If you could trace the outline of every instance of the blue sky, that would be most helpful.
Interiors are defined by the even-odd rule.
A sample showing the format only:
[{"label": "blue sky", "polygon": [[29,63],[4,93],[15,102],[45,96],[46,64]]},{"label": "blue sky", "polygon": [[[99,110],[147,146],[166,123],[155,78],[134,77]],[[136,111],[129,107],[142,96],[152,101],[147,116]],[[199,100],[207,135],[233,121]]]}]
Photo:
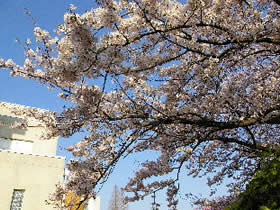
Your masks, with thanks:
[{"label": "blue sky", "polygon": [[[63,16],[67,9],[70,3],[78,6],[78,12],[84,11],[94,6],[93,1],[87,0],[47,0],[0,0],[0,23],[1,27],[0,40],[0,57],[7,59],[12,58],[17,64],[22,64],[24,59],[22,47],[14,39],[19,38],[23,43],[26,38],[31,38],[33,26],[31,18],[26,15],[24,8],[28,8],[40,26],[44,29],[51,30],[55,29],[57,25],[63,21]],[[51,91],[34,81],[16,77],[11,77],[8,72],[4,70],[0,70],[0,101],[8,102],[37,107],[51,110],[60,111],[65,103],[57,97],[55,92]],[[105,185],[100,193],[102,210],[107,209],[107,205],[110,199],[114,183],[120,187],[124,185],[135,169],[139,160],[149,156],[148,152],[147,154],[137,155],[128,159],[123,160],[121,165],[116,168],[115,172]],[[206,186],[205,180],[198,179],[194,180],[189,177],[185,177],[183,172],[181,187],[185,189],[184,192],[202,193],[209,190]],[[63,148],[79,139],[79,134],[69,139],[60,139],[59,144],[58,155],[67,156]],[[137,203],[128,205],[130,210],[145,210],[151,209],[151,198]],[[186,200],[181,200],[178,210],[185,210],[192,209]],[[160,203],[164,203],[164,199],[160,199]],[[167,209],[164,205],[161,210]]]}]

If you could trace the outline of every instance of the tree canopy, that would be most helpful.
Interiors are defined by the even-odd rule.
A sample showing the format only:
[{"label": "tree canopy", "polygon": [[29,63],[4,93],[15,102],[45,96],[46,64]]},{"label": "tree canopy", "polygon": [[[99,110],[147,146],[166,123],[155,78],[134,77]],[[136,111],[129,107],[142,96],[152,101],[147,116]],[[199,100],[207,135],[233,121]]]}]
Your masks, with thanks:
[{"label": "tree canopy", "polygon": [[[68,167],[72,175],[69,182],[58,190],[57,199],[61,199],[64,191],[70,190],[78,195],[94,195],[97,186],[105,181],[121,158],[131,154],[146,151],[156,151],[161,154],[157,159],[144,162],[123,190],[131,193],[127,201],[136,201],[161,189],[167,188],[167,198],[170,208],[176,209],[177,202],[176,195],[180,189],[178,183],[179,175],[209,176],[208,185],[220,184],[227,176],[233,180],[229,187],[232,192],[240,191],[259,169],[261,158],[259,153],[277,151],[279,146],[280,122],[280,71],[279,66],[280,44],[280,1],[276,0],[191,0],[185,1],[165,0],[98,0],[99,7],[90,9],[82,14],[76,13],[73,4],[64,16],[64,23],[58,26],[55,35],[38,27],[34,27],[35,43],[26,42],[25,54],[26,58],[22,66],[14,63],[11,59],[0,59],[0,67],[9,69],[12,75],[37,80],[42,84],[60,90],[59,97],[73,104],[53,117],[31,113],[47,123],[50,129],[49,136],[56,135],[69,137],[78,132],[84,132],[84,138],[68,149],[74,156],[80,157],[79,161],[72,161]],[[172,174],[173,178],[165,179],[167,174]]]},{"label": "tree canopy", "polygon": [[235,202],[226,208],[228,210],[235,210],[242,209],[246,210],[255,209],[263,210],[267,209],[273,209],[275,210],[280,209],[280,195],[279,191],[280,183],[280,164],[279,160],[280,160],[279,156],[277,157],[273,157],[273,159],[267,163],[265,163],[261,170],[256,173],[256,175],[249,183],[246,187],[246,190],[239,195]]}]

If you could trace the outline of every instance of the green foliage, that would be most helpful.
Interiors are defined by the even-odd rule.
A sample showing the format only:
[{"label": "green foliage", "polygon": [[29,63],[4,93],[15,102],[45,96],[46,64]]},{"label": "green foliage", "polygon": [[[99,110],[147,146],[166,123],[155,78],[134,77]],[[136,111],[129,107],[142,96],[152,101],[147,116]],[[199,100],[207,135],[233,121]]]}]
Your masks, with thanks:
[{"label": "green foliage", "polygon": [[255,177],[251,180],[247,186],[245,191],[240,194],[238,201],[234,202],[230,207],[226,208],[226,210],[241,210],[239,209],[246,210],[280,210],[280,157],[272,154],[261,154],[267,157],[274,158],[264,165],[261,170],[257,172]]}]

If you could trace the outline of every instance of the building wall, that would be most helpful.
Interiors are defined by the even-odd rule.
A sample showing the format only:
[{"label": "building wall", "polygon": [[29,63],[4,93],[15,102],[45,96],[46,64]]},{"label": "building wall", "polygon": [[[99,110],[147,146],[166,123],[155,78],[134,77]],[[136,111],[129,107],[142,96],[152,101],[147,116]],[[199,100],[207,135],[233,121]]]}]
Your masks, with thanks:
[{"label": "building wall", "polygon": [[100,197],[98,196],[97,195],[96,199],[91,198],[90,200],[89,198],[87,209],[84,210],[100,210]]},{"label": "building wall", "polygon": [[15,153],[16,152],[2,151],[0,153],[0,171],[2,172],[0,178],[0,201],[0,209],[10,209],[13,191],[14,189],[25,190],[24,194],[23,205],[23,210],[45,210],[54,209],[50,206],[46,206],[45,202],[49,197],[50,193],[55,191],[55,184],[62,180],[63,176],[64,162],[64,158],[58,157],[49,157],[36,155]]},{"label": "building wall", "polygon": [[[0,147],[2,145],[2,149],[0,148],[0,169],[1,173],[0,178],[0,210],[8,210],[10,207],[14,190],[24,190],[23,203],[22,210],[50,210],[54,207],[45,204],[50,194],[54,192],[56,183],[63,181],[64,167],[64,158],[56,156],[57,138],[53,139],[45,140],[40,137],[46,128],[39,122],[34,119],[29,119],[28,126],[24,129],[12,128],[11,126],[15,121],[19,121],[23,117],[13,113],[13,110],[18,109],[28,109],[29,107],[0,102]],[[15,143],[19,143],[20,146],[11,151],[11,149],[4,147],[10,142]],[[32,142],[32,149],[27,152],[21,152],[20,145],[30,145]],[[38,109],[38,111],[45,111],[47,110],[42,110]],[[28,144],[24,144],[24,142],[28,142]]]},{"label": "building wall", "polygon": [[[0,102],[0,137],[8,139],[20,140],[25,141],[31,141],[33,144],[32,154],[55,156],[57,147],[57,139],[59,138],[47,139],[47,140],[42,138],[42,134],[46,131],[46,129],[43,124],[35,119],[29,118],[28,125],[29,126],[25,129],[11,128],[11,126],[14,122],[18,121],[23,117],[13,113],[13,111],[18,109],[22,110],[30,108],[30,107],[21,106],[21,105],[12,104],[4,102]],[[39,112],[47,112],[47,110],[35,109]]]}]

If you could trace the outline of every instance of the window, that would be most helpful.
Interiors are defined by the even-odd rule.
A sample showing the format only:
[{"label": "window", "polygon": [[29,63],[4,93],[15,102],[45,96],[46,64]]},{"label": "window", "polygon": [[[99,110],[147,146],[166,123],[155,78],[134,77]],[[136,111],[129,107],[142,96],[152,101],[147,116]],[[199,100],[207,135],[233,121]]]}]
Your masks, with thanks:
[{"label": "window", "polygon": [[16,123],[16,122],[20,122],[23,120],[17,117],[8,116],[6,115],[1,115],[0,113],[0,126],[10,126]]},{"label": "window", "polygon": [[10,205],[10,210],[20,210],[22,209],[23,199],[24,194],[24,190],[19,190],[15,189],[13,192],[11,206]]},{"label": "window", "polygon": [[11,139],[0,138],[0,149],[5,150],[7,150],[15,152],[31,154],[32,152],[32,142],[28,141],[11,140]]}]

